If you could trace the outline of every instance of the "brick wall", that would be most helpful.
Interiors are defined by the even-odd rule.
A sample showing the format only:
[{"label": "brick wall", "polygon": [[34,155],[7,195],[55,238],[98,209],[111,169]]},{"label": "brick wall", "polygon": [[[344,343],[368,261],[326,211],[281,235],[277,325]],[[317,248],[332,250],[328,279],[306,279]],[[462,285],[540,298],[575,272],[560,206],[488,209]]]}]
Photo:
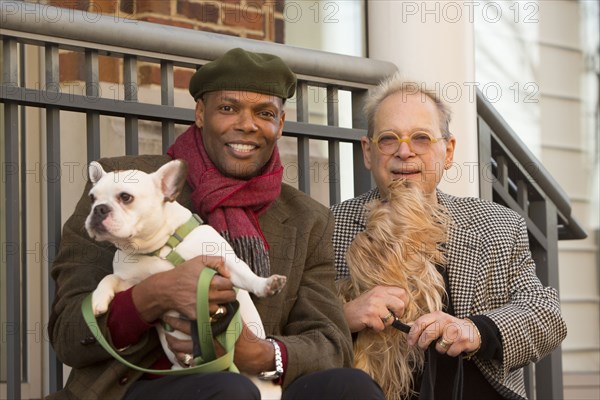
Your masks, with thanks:
[{"label": "brick wall", "polygon": [[[234,36],[280,43],[284,43],[284,0],[226,0],[222,1],[204,0],[51,0],[47,1],[38,1],[65,8],[75,9],[161,24]],[[83,54],[65,51],[60,53],[60,72],[61,82],[83,80],[82,70],[84,63]],[[99,78],[101,82],[122,83],[122,59],[99,56]],[[138,85],[155,84],[160,82],[159,65],[139,63],[138,72]],[[186,88],[192,71],[175,69],[175,88]]]}]

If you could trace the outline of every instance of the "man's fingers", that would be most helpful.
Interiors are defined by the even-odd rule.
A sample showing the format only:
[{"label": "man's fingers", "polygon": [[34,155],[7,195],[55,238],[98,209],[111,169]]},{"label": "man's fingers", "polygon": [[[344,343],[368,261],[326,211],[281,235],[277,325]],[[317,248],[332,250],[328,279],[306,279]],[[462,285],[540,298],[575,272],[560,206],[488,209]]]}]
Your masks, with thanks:
[{"label": "man's fingers", "polygon": [[176,337],[168,333],[167,332],[165,336],[169,349],[174,353],[188,353],[193,354],[193,343],[191,339],[184,340],[176,338]]},{"label": "man's fingers", "polygon": [[213,277],[213,278],[210,285],[210,290],[222,291],[233,290],[233,285],[230,279],[229,278],[218,275],[217,275]]},{"label": "man's fingers", "polygon": [[203,262],[205,266],[214,270],[220,275],[227,278],[230,278],[230,272],[226,265],[225,265],[223,257],[209,256],[200,256],[203,258]]},{"label": "man's fingers", "polygon": [[439,327],[439,323],[437,322],[436,313],[429,313],[415,320],[409,333],[407,339],[408,345],[413,345],[418,344],[420,348],[426,349],[433,340],[440,336],[437,331]]},{"label": "man's fingers", "polygon": [[441,311],[437,311],[418,318],[413,324],[407,339],[409,345],[417,345],[424,350],[433,342],[435,342],[435,348],[440,353],[445,353],[453,357],[467,350],[475,348],[480,345],[480,341],[474,338],[472,323],[452,316]]},{"label": "man's fingers", "polygon": [[208,298],[211,305],[216,304],[218,309],[218,304],[224,304],[229,303],[235,301],[236,297],[236,292],[234,291],[232,282],[227,278],[216,275],[213,279],[210,286],[209,290],[209,294]]},{"label": "man's fingers", "polygon": [[168,315],[163,315],[162,319],[165,323],[169,325],[172,330],[176,330],[184,333],[190,335],[191,333],[191,321],[187,319],[181,318],[176,317]]},{"label": "man's fingers", "polygon": [[[393,313],[394,317],[398,317],[399,318],[403,316],[406,306],[405,307],[405,302],[399,299],[395,298],[391,298],[387,307],[388,310]],[[390,325],[393,321],[393,319],[390,319],[392,320],[385,324]]]}]

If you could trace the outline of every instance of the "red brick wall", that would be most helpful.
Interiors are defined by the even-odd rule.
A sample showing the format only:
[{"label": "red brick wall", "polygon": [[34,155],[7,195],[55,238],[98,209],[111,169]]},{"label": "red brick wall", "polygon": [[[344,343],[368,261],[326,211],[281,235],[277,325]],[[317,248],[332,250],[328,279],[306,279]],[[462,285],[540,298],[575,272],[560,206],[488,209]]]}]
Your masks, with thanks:
[{"label": "red brick wall", "polygon": [[[226,0],[222,1],[206,0],[48,0],[49,4],[61,7],[88,11],[117,16],[121,18],[127,18],[197,30],[280,43],[284,43],[284,0]],[[60,71],[61,81],[83,80],[83,54],[63,51],[60,55]],[[99,77],[102,82],[122,83],[122,60],[110,57],[99,57]],[[160,82],[159,66],[140,63],[138,73],[138,81],[140,85]],[[191,71],[175,69],[175,87],[187,87]]]}]

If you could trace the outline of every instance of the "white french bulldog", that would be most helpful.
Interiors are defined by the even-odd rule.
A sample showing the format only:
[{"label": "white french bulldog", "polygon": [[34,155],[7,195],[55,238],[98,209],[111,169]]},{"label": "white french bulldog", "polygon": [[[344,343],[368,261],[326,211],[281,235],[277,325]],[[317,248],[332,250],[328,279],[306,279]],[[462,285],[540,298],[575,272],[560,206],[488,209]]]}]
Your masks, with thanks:
[{"label": "white french bulldog", "polygon": [[[165,245],[172,234],[192,217],[192,212],[175,201],[186,180],[187,166],[183,160],[173,160],[162,166],[155,172],[150,174],[137,170],[123,170],[106,173],[98,162],[92,162],[89,167],[89,176],[93,186],[89,193],[92,204],[91,211],[86,220],[85,227],[90,237],[100,241],[109,241],[117,247],[113,262],[113,273],[104,277],[92,295],[92,305],[95,316],[106,312],[115,294],[128,289],[153,274],[175,268],[172,264],[163,258],[171,249]],[[237,294],[242,320],[261,338],[265,337],[262,321],[247,291],[251,292],[260,297],[274,295],[282,289],[287,281],[285,276],[275,275],[265,278],[255,275],[247,264],[237,257],[230,244],[209,225],[203,224],[189,233],[176,248],[177,253],[185,260],[201,255],[221,256],[230,273],[233,285],[240,289]],[[163,348],[174,368],[179,368],[179,363],[167,345],[163,327],[158,323],[157,328]],[[255,383],[272,388],[281,393],[279,386],[253,379]],[[169,333],[177,337],[191,339],[186,335],[178,331]],[[162,248],[158,256],[148,255]]]}]

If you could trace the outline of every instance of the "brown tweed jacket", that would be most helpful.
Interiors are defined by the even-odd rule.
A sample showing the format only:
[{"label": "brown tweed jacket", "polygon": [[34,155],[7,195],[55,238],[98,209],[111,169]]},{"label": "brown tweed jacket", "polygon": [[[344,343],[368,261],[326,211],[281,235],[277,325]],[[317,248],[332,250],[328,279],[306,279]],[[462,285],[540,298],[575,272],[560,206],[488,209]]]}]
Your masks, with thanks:
[{"label": "brown tweed jacket", "polygon": [[[270,247],[271,272],[287,276],[288,280],[283,292],[273,297],[256,299],[255,303],[264,323],[267,335],[275,337],[286,345],[288,356],[285,385],[294,381],[297,377],[314,371],[352,365],[352,347],[350,335],[334,286],[335,273],[331,240],[334,222],[329,210],[306,195],[284,184],[280,196],[268,211],[260,217],[259,222]],[[130,369],[115,360],[96,343],[82,318],[80,307],[83,298],[94,289],[103,277],[112,272],[112,260],[115,249],[109,244],[96,242],[89,238],[84,228],[84,221],[91,207],[87,194],[90,188],[89,183],[73,214],[64,225],[59,253],[51,272],[58,285],[49,324],[49,337],[60,360],[73,368],[64,390],[49,396],[50,399],[68,398],[87,399],[121,399],[131,383],[139,379],[141,373]],[[138,366],[150,367],[162,352],[156,333],[152,330],[139,343],[122,351],[122,355]],[[107,171],[117,169],[136,169],[151,172],[171,159],[167,156],[136,156],[100,160]],[[186,207],[191,207],[191,190],[187,185],[178,200]],[[105,318],[99,318],[99,325],[108,338]]]}]

